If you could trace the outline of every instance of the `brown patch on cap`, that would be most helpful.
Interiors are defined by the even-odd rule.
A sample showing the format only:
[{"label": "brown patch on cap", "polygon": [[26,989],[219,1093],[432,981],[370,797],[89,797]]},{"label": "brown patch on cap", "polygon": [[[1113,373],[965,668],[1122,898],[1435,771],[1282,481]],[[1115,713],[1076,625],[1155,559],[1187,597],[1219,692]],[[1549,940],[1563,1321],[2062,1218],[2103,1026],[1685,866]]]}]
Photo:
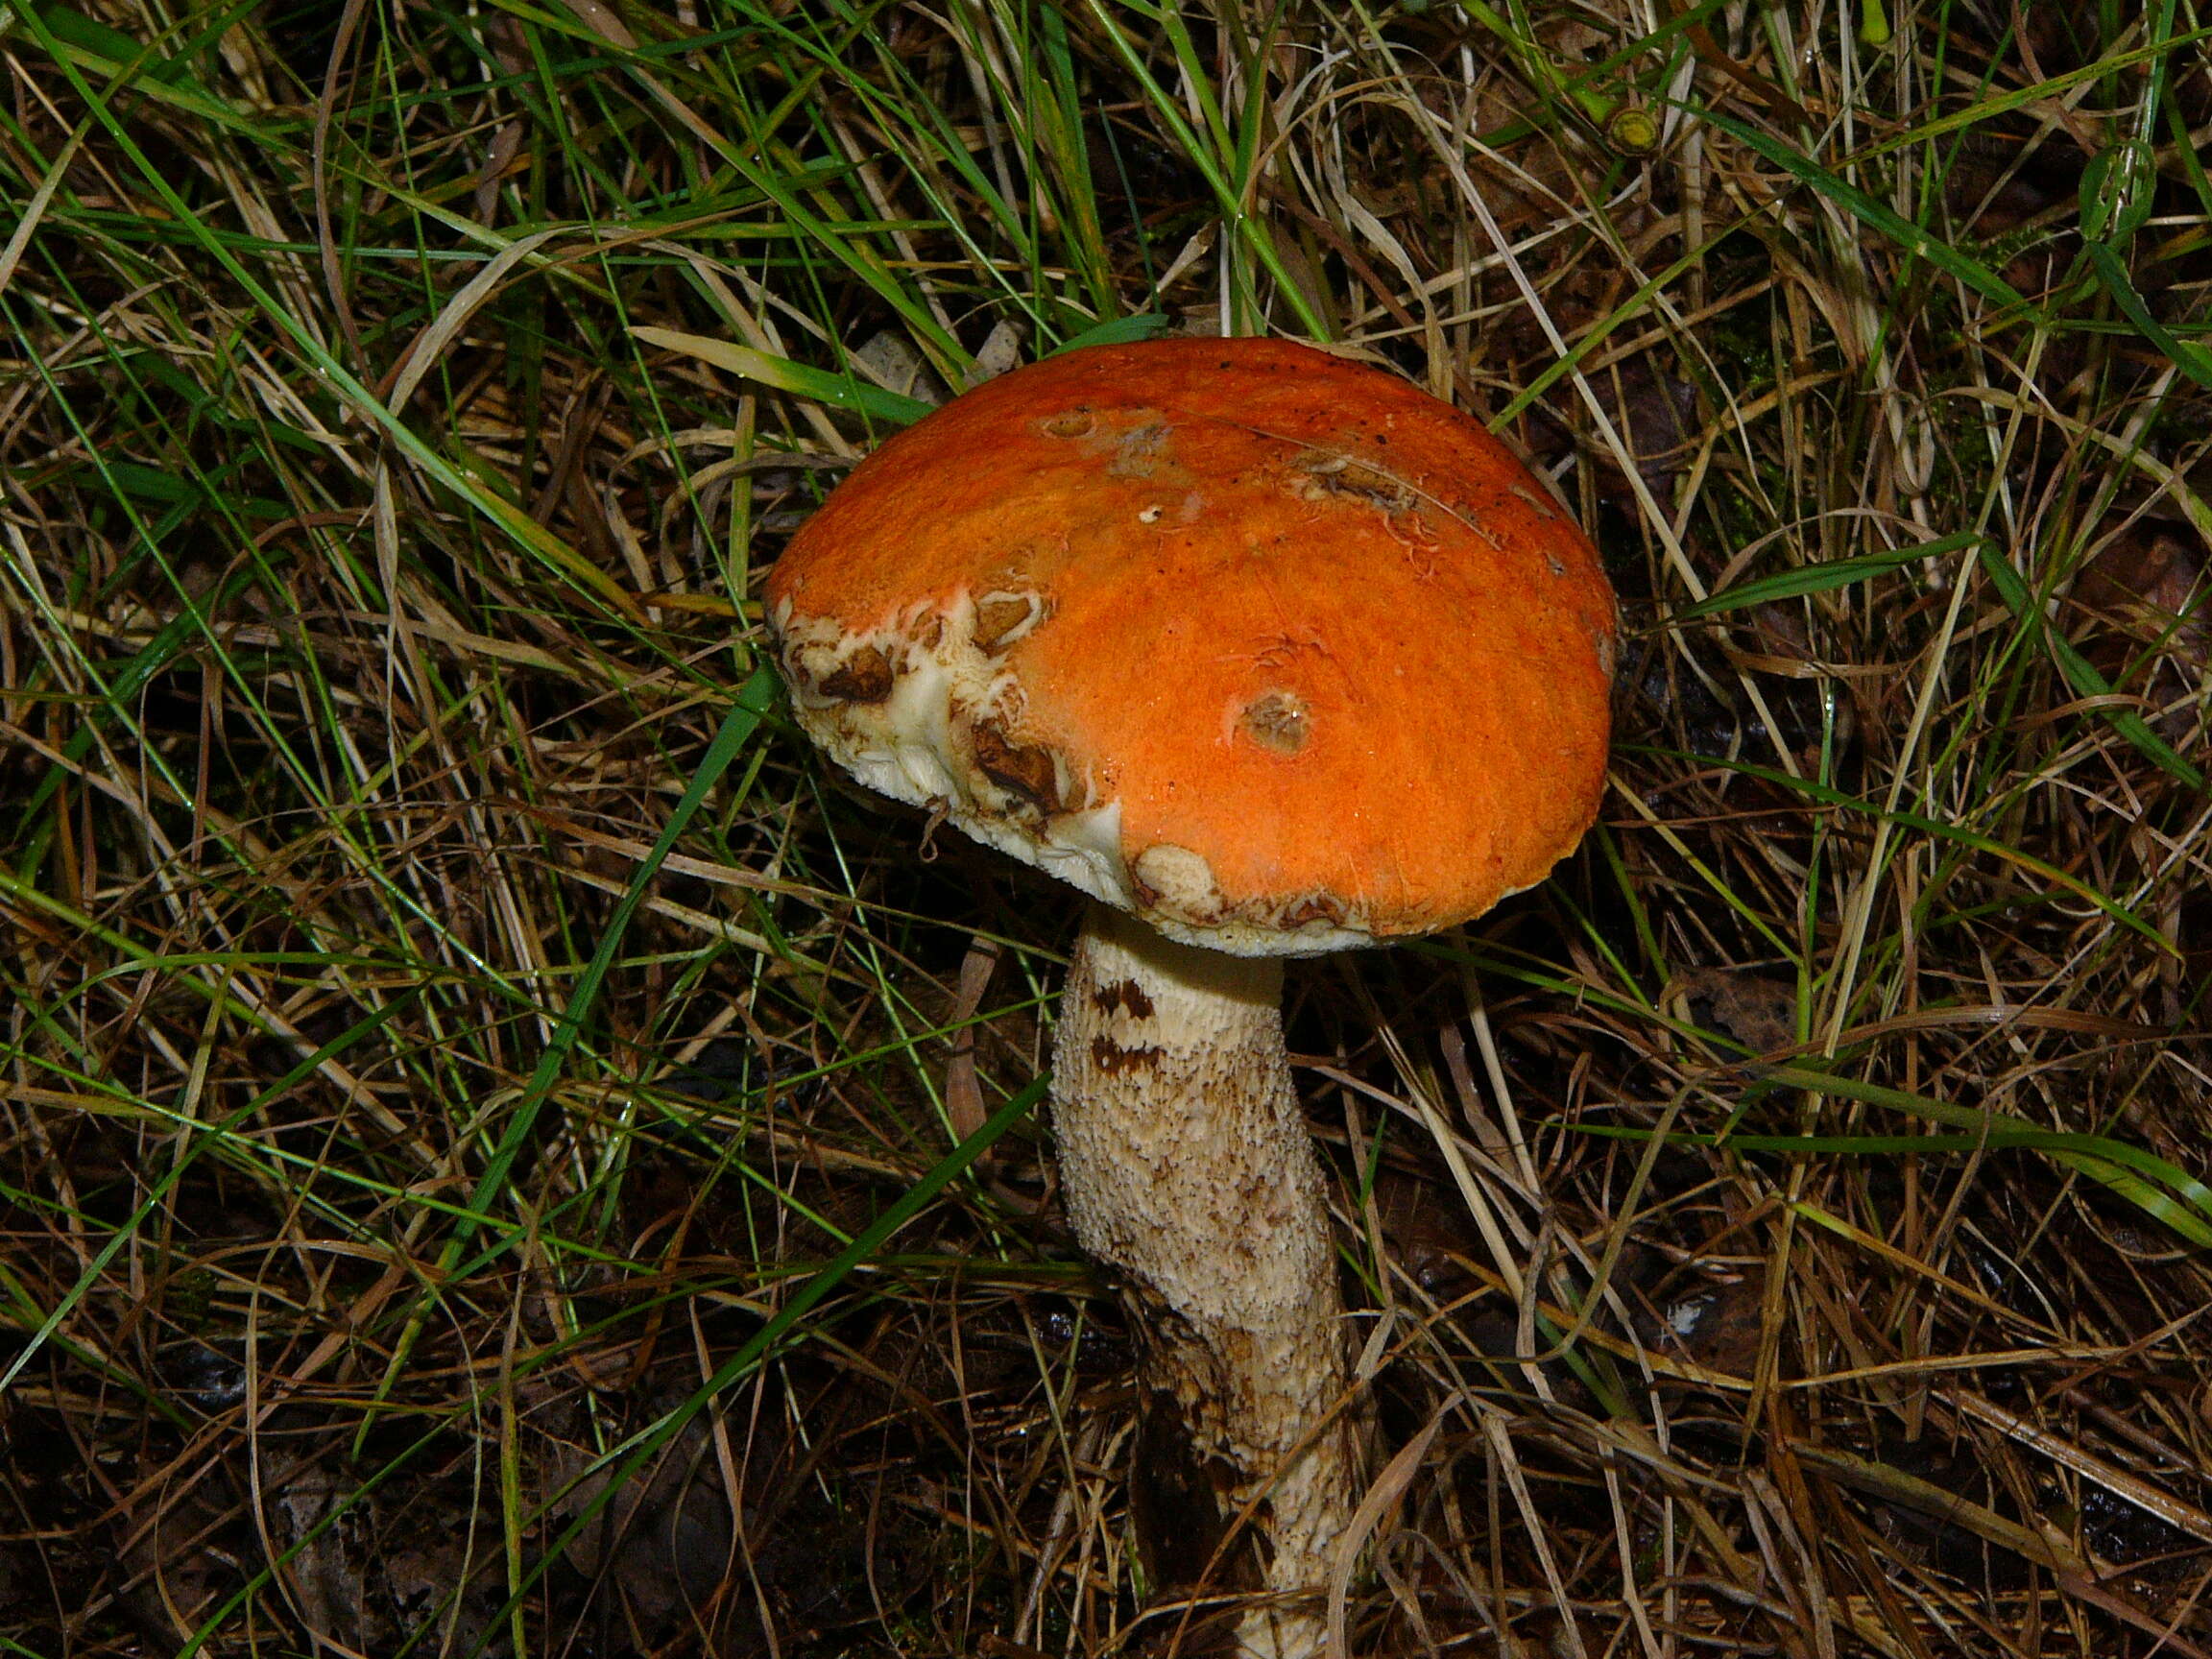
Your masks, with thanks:
[{"label": "brown patch on cap", "polygon": [[1277,689],[1264,692],[1246,706],[1238,719],[1238,728],[1259,747],[1286,757],[1300,753],[1308,741],[1308,711],[1306,702],[1294,692]]},{"label": "brown patch on cap", "polygon": [[1346,496],[1391,514],[1410,512],[1419,500],[1418,493],[1402,479],[1348,455],[1312,455],[1299,463],[1296,490],[1308,501]]},{"label": "brown patch on cap", "polygon": [[896,686],[896,668],[883,651],[877,646],[866,645],[854,652],[834,669],[816,683],[815,688],[821,695],[846,702],[874,705],[887,700]]},{"label": "brown patch on cap", "polygon": [[1298,900],[1284,909],[1278,923],[1286,928],[1300,928],[1318,923],[1333,927],[1342,926],[1348,916],[1347,907],[1333,894],[1316,893]]},{"label": "brown patch on cap", "polygon": [[1166,457],[1170,429],[1166,422],[1154,421],[1136,427],[1125,434],[1114,445],[1112,456],[1105,469],[1109,475],[1121,478],[1150,478]]},{"label": "brown patch on cap", "polygon": [[992,653],[1033,621],[1043,608],[1034,594],[992,594],[978,602],[972,639],[976,647]]},{"label": "brown patch on cap", "polygon": [[1015,744],[996,725],[980,722],[970,728],[970,738],[975,765],[993,782],[1049,815],[1063,809],[1057,767],[1051,751],[1041,746]]},{"label": "brown patch on cap", "polygon": [[1064,440],[1079,439],[1090,435],[1095,429],[1096,420],[1089,408],[1079,407],[1047,418],[1040,422],[1040,430],[1049,437]]}]

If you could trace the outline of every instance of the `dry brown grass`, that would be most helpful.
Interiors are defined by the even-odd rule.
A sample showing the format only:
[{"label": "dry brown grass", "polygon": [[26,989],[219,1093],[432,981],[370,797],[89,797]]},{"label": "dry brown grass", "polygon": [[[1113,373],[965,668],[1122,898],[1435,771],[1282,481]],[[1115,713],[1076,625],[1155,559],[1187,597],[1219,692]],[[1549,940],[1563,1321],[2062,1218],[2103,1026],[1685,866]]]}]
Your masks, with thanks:
[{"label": "dry brown grass", "polygon": [[[753,580],[828,482],[921,400],[1118,319],[1337,337],[1501,424],[1598,530],[1628,617],[1614,794],[1581,855],[1462,937],[1294,974],[1291,1015],[1393,1470],[1341,1618],[1350,1654],[2002,1656],[2212,1652],[2212,1395],[2206,1329],[2207,648],[2206,48],[2196,0],[2121,6],[1860,5],[1306,8],[744,3],[178,12],[142,0],[0,9],[0,1636],[11,1652],[1198,1653],[1233,1599],[1178,1584],[1172,1484],[1131,1483],[1130,1350],[1063,1230],[1033,1095],[1071,900],[839,789],[786,730],[757,666]],[[743,373],[652,344],[640,325],[741,344]]]}]

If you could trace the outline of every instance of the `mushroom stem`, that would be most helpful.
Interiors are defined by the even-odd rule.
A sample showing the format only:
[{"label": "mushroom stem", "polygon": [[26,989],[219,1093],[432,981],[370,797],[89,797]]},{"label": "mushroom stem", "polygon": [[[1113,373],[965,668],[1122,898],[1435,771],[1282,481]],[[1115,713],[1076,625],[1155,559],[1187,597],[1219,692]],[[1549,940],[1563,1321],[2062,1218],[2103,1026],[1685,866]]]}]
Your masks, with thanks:
[{"label": "mushroom stem", "polygon": [[[1361,1435],[1339,1407],[1346,1392],[1345,1333],[1319,1168],[1292,1083],[1281,1026],[1281,959],[1234,956],[1172,942],[1142,923],[1094,902],[1077,944],[1058,1022],[1054,1060],[1055,1133],[1067,1203],[1083,1248],[1122,1274],[1148,1348],[1144,1381],[1154,1407],[1174,1411],[1225,1525],[1253,1503],[1268,1590],[1310,1599],[1321,1590],[1360,1489]],[[1255,1611],[1238,1629],[1243,1651],[1285,1659],[1321,1651],[1323,1623],[1314,1606]]]}]

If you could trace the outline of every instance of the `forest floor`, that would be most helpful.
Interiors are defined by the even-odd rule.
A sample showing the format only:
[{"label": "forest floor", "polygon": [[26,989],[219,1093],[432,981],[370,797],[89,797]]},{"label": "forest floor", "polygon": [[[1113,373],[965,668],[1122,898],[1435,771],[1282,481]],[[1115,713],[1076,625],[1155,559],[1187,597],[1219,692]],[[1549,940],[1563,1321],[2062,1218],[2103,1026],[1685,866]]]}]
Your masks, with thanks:
[{"label": "forest floor", "polygon": [[1237,1589],[1163,1568],[1179,1516],[1131,1504],[1134,1339],[1067,1229],[1038,1095],[1075,894],[845,787],[792,729],[762,650],[758,580],[831,483],[930,403],[1074,341],[1177,331],[1326,339],[1487,421],[1591,527],[1623,608],[1612,778],[1597,829],[1547,884],[1429,942],[1292,967],[1288,1026],[1393,1485],[1342,1598],[1348,1655],[2187,1656],[2212,1653],[2209,664],[2212,34],[2198,0],[1244,4],[1239,0],[241,1],[3,0],[0,74],[0,1648],[11,1654],[1150,1655],[1217,1651]]}]

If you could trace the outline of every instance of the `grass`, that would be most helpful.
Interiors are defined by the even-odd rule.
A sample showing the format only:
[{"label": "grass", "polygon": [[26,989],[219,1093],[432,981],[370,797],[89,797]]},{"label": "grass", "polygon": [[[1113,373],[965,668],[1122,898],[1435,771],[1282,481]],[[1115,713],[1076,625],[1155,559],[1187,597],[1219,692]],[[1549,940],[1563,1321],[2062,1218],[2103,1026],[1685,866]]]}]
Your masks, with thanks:
[{"label": "grass", "polygon": [[1131,1503],[1131,1338],[1066,1237],[1035,1100],[1072,897],[857,798],[806,756],[761,669],[756,579],[828,486],[885,433],[975,378],[1069,344],[1163,327],[1339,340],[1490,420],[1552,477],[1602,541],[1628,623],[1613,788],[1598,830],[1554,880],[1457,935],[1294,973],[1290,1020],[1392,1469],[1340,1613],[1353,1653],[2096,1655],[2212,1650],[2205,1000],[2212,950],[2206,792],[2207,26],[2193,3],[1281,7],[1129,1],[398,8],[16,0],[0,8],[0,1638],[16,1653],[1081,1654],[1202,1652],[1234,1598],[1164,1578],[1178,1512]]}]

